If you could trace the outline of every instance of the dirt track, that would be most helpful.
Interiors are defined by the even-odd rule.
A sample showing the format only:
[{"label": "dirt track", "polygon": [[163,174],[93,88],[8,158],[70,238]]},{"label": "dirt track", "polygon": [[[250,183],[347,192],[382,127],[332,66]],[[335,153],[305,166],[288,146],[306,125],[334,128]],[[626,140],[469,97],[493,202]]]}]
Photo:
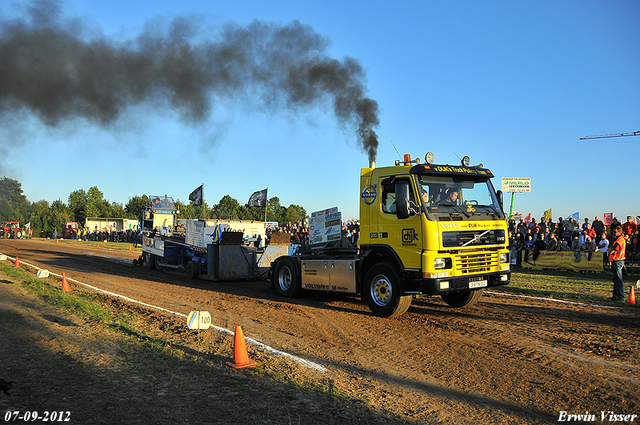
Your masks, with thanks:
[{"label": "dirt track", "polygon": [[138,253],[79,247],[39,240],[19,241],[1,239],[0,252],[57,273],[66,272],[68,277],[151,304],[186,314],[195,309],[209,310],[215,325],[230,329],[242,324],[245,334],[275,348],[315,362],[329,369],[326,373],[341,389],[406,419],[429,423],[556,423],[563,411],[568,415],[591,413],[600,421],[600,411],[640,415],[640,331],[640,307],[603,308],[486,294],[474,308],[453,311],[437,298],[416,299],[409,311],[397,319],[383,319],[370,315],[367,307],[357,298],[308,293],[302,298],[293,300],[281,298],[269,291],[270,282],[208,282],[131,266],[131,261]]}]

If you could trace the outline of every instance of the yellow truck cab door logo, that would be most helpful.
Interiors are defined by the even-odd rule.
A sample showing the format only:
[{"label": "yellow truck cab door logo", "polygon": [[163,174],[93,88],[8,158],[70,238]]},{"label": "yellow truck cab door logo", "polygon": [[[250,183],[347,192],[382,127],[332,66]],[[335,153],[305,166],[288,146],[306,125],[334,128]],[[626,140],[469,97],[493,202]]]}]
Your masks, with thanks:
[{"label": "yellow truck cab door logo", "polygon": [[415,231],[414,229],[403,229],[402,232],[402,242],[404,246],[409,245],[415,245],[413,242],[418,240],[418,236]]},{"label": "yellow truck cab door logo", "polygon": [[377,185],[368,185],[362,190],[361,197],[364,203],[368,205],[370,205],[376,200]]}]

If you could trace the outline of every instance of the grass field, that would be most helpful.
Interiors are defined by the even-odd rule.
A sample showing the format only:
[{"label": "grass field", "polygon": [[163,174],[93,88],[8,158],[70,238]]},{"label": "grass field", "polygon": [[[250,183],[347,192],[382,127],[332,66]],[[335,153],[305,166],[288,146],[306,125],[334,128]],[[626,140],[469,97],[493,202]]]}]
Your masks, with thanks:
[{"label": "grass field", "polygon": [[[510,285],[498,288],[499,291],[543,297],[562,299],[570,299],[593,302],[609,302],[611,298],[613,285],[611,272],[595,273],[586,273],[552,270],[546,271],[517,269],[512,272],[512,280]],[[627,294],[630,286],[634,286],[640,278],[640,274],[632,273],[623,276]]]},{"label": "grass field", "polygon": [[99,247],[108,249],[123,250],[129,250],[138,252],[142,252],[142,248],[139,244],[136,248],[131,244],[127,242],[111,242],[91,241],[87,241],[67,239],[50,239],[48,238],[43,240],[48,243],[52,243],[72,245],[82,246]]}]

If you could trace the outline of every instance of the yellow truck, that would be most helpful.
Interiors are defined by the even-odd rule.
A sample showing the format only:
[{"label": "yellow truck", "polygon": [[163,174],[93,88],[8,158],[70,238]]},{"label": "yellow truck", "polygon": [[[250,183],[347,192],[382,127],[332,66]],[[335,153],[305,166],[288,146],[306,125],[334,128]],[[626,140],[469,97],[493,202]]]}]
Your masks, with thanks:
[{"label": "yellow truck", "polygon": [[299,254],[278,257],[271,266],[271,278],[277,292],[285,296],[298,296],[303,289],[329,291],[350,294],[360,294],[374,314],[383,317],[395,317],[407,311],[414,295],[439,295],[450,307],[465,307],[473,305],[480,299],[484,288],[505,285],[510,282],[510,267],[506,216],[504,212],[501,191],[496,192],[491,182],[492,172],[481,165],[471,167],[468,157],[463,158],[461,165],[436,165],[432,153],[427,153],[424,164],[407,156],[393,166],[376,168],[375,163],[361,170],[360,207],[360,235],[357,247],[340,235],[341,216],[336,207],[311,214],[309,242]]}]

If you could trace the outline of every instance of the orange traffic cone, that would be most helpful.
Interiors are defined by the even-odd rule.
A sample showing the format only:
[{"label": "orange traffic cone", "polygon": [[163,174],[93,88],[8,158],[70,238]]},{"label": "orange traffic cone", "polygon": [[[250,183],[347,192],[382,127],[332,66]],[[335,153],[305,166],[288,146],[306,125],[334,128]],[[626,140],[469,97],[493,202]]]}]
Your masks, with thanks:
[{"label": "orange traffic cone", "polygon": [[237,369],[255,366],[257,363],[249,359],[246,347],[246,344],[242,329],[240,325],[238,325],[235,330],[234,351],[234,363],[226,362],[226,364],[236,369]]},{"label": "orange traffic cone", "polygon": [[636,304],[635,299],[635,293],[634,288],[632,285],[630,288],[629,295],[627,300],[627,304],[630,305],[634,305]]},{"label": "orange traffic cone", "polygon": [[74,245],[77,245],[77,241],[75,239],[74,241]]},{"label": "orange traffic cone", "polygon": [[70,290],[68,282],[66,278],[66,275],[63,271],[62,278],[62,287],[63,291],[68,292],[70,292]]},{"label": "orange traffic cone", "polygon": [[19,260],[17,256],[16,255],[14,266],[14,268],[18,268],[20,267],[19,262]]},{"label": "orange traffic cone", "polygon": [[97,243],[97,247],[99,247],[100,246],[98,241]]},{"label": "orange traffic cone", "polygon": [[58,243],[58,239],[56,237],[56,243]]},{"label": "orange traffic cone", "polygon": [[130,243],[129,247],[129,251],[132,251],[132,246]]}]

